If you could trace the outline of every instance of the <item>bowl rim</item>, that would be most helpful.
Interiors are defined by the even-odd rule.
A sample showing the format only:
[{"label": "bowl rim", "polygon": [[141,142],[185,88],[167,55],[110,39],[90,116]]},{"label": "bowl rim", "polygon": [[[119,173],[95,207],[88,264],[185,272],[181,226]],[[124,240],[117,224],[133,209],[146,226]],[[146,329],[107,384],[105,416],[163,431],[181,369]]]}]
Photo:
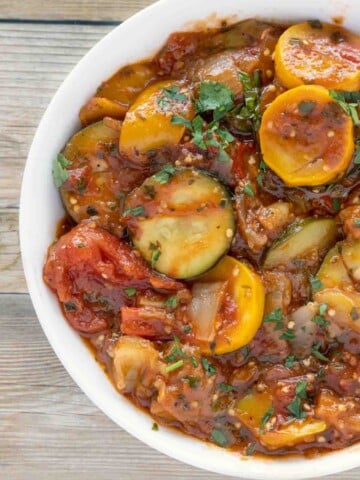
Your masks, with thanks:
[{"label": "bowl rim", "polygon": [[[126,408],[126,400],[119,400],[120,409],[135,416],[135,423],[125,416],[120,420],[118,413],[109,410],[107,398],[92,388],[88,377],[84,375],[80,368],[76,367],[68,356],[64,354],[64,348],[54,334],[43,309],[44,293],[35,277],[32,259],[32,248],[29,241],[31,231],[31,197],[34,191],[32,170],[36,164],[36,157],[47,134],[47,129],[63,98],[80,71],[86,71],[86,61],[90,58],[96,58],[102,50],[104,46],[117,37],[119,32],[125,32],[154,16],[159,15],[166,9],[174,7],[176,0],[160,0],[137,13],[113,29],[87,52],[75,66],[64,80],[56,92],[43,115],[35,134],[28,156],[24,171],[21,189],[19,223],[20,245],[24,272],[30,296],[41,326],[53,350],[73,380],[100,410],[122,428],[141,441],[163,453],[184,463],[216,473],[241,478],[249,478],[263,480],[275,476],[282,480],[312,478],[337,473],[360,466],[360,442],[350,447],[313,458],[295,457],[279,458],[243,457],[205,442],[164,427],[154,434],[149,427],[153,421],[149,415],[145,414],[131,404]],[[221,3],[232,4],[233,0],[213,0],[215,12]],[[303,0],[302,4],[310,5],[313,0]],[[183,4],[191,5],[191,0],[182,0]],[[318,0],[319,4],[326,4],[326,0]],[[360,21],[360,1],[357,16]],[[354,5],[357,0],[346,0]],[[279,3],[286,4],[286,0],[278,0]],[[201,4],[206,0],[196,0]],[[149,431],[143,430],[144,424]],[[256,4],[262,0],[254,0]]]}]

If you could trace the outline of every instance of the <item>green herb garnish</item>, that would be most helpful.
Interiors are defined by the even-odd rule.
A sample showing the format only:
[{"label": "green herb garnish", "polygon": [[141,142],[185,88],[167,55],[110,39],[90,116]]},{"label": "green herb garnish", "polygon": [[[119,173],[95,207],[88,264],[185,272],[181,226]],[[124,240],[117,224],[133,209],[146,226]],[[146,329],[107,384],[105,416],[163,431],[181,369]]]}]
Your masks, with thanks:
[{"label": "green herb garnish", "polygon": [[59,153],[53,163],[53,170],[52,168],[53,177],[56,188],[58,188],[62,186],[69,178],[69,173],[66,168],[70,166],[73,163],[67,159],[63,154]]},{"label": "green herb garnish", "polygon": [[235,390],[233,386],[229,384],[223,383],[219,383],[217,387],[222,391],[226,393],[230,392]]},{"label": "green herb garnish", "polygon": [[156,173],[153,177],[157,182],[161,184],[165,184],[169,182],[171,178],[175,173],[175,171],[176,171],[174,166],[170,164],[168,164],[163,167],[160,171]]},{"label": "green herb garnish", "polygon": [[293,355],[288,355],[290,356],[286,357],[285,362],[285,367],[290,368],[293,366],[296,360],[295,356]]},{"label": "green herb garnish", "polygon": [[206,373],[210,376],[215,375],[217,370],[216,371],[216,366],[211,363],[210,363],[208,359],[204,357],[201,357],[201,362]]},{"label": "green herb garnish", "polygon": [[139,205],[139,206],[131,208],[129,207],[124,210],[123,214],[124,218],[126,216],[141,216],[145,213],[145,209],[143,205]]},{"label": "green herb garnish", "polygon": [[136,288],[132,287],[128,287],[130,288],[125,288],[124,291],[128,297],[130,297],[134,296],[137,292]]},{"label": "green herb garnish", "polygon": [[317,291],[322,288],[323,288],[323,284],[322,284],[321,280],[315,277],[310,277],[309,280],[311,285],[312,291],[313,293]]},{"label": "green herb garnish", "polygon": [[244,193],[245,194],[251,197],[254,197],[255,195],[254,191],[253,190],[252,185],[249,183],[247,183],[244,187],[243,191]]},{"label": "green herb garnish", "polygon": [[228,440],[224,433],[221,430],[214,428],[211,433],[211,439],[218,445],[222,447],[226,447],[228,444]]},{"label": "green herb garnish", "polygon": [[299,112],[303,115],[309,115],[314,109],[316,105],[316,102],[310,101],[301,101],[298,106]]},{"label": "green herb garnish", "polygon": [[[360,102],[360,98],[354,97],[350,97],[346,94],[349,92],[345,92],[330,90],[329,93],[332,99],[336,101],[345,112],[346,114],[350,116],[355,126],[360,126],[360,120],[357,112],[357,108]],[[355,100],[357,101],[352,101]]]},{"label": "green herb garnish", "polygon": [[316,358],[325,362],[328,362],[329,360],[328,358],[319,351],[321,347],[321,343],[317,343],[312,346],[311,351],[312,355]]},{"label": "green herb garnish", "polygon": [[275,330],[281,330],[284,326],[284,321],[282,313],[282,309],[279,307],[274,310],[264,317],[264,322],[267,323],[271,322],[276,324],[275,326]]},{"label": "green herb garnish", "polygon": [[270,407],[265,413],[261,419],[260,426],[260,433],[263,434],[264,432],[264,428],[266,424],[274,413],[274,408],[272,407]]},{"label": "green herb garnish", "polygon": [[178,304],[178,300],[176,295],[172,295],[174,296],[171,296],[164,301],[164,305],[167,307],[174,308],[176,308]]},{"label": "green herb garnish", "polygon": [[180,368],[184,365],[184,360],[178,360],[178,361],[172,364],[167,366],[165,369],[166,372],[168,373]]}]

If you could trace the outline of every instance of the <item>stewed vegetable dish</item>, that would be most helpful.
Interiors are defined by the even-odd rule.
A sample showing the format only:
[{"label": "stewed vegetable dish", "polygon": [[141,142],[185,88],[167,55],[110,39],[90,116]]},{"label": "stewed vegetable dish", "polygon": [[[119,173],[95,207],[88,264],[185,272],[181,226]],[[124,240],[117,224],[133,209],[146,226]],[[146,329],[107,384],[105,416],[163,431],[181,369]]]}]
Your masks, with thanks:
[{"label": "stewed vegetable dish", "polygon": [[360,36],[341,27],[313,20],[289,27],[250,19],[230,26],[223,22],[220,28],[172,34],[154,59],[124,66],[102,85],[80,111],[82,129],[74,134],[54,161],[53,176],[67,213],[49,250],[44,268],[44,280],[57,295],[67,322],[83,337],[105,369],[117,390],[154,417],[153,432],[165,425],[245,455],[311,455],[348,446],[360,440]]}]

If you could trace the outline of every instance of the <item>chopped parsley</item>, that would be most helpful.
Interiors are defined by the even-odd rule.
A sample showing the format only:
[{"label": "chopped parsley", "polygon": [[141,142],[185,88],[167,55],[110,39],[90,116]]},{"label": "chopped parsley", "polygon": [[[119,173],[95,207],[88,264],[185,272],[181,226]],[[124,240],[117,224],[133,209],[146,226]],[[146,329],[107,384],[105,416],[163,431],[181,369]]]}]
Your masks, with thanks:
[{"label": "chopped parsley", "polygon": [[322,316],[327,312],[328,308],[328,304],[326,303],[322,303],[321,305],[320,303],[319,310],[319,314]]},{"label": "chopped parsley", "polygon": [[[234,96],[232,91],[226,86],[220,83],[211,81],[205,81],[200,84],[198,99],[194,102],[197,113],[194,119],[190,121],[178,115],[172,115],[171,123],[185,126],[192,134],[194,144],[203,150],[205,150],[210,147],[214,147],[218,149],[218,161],[223,162],[227,162],[231,159],[225,150],[235,139],[231,133],[225,128],[220,126],[219,122],[234,106]],[[212,121],[206,123],[201,115],[212,112]]]},{"label": "chopped parsley", "polygon": [[245,452],[246,457],[247,456],[249,456],[253,455],[253,454],[255,450],[256,445],[255,442],[252,442],[247,448]]},{"label": "chopped parsley", "polygon": [[183,328],[183,332],[185,333],[189,333],[191,330],[191,326],[189,325],[185,325]]},{"label": "chopped parsley", "polygon": [[234,95],[231,89],[220,83],[212,81],[205,81],[200,84],[198,100],[195,101],[195,106],[198,113],[204,113],[209,111],[213,111],[213,119],[215,122],[220,120],[228,112],[234,107]]},{"label": "chopped parsley", "polygon": [[290,355],[286,357],[285,362],[285,367],[290,368],[293,366],[296,360],[295,356],[294,355]]},{"label": "chopped parsley", "polygon": [[125,288],[124,291],[128,297],[130,297],[134,296],[137,292],[136,288],[132,287],[128,287],[130,288]]},{"label": "chopped parsley", "polygon": [[172,295],[174,296],[171,296],[164,301],[164,305],[167,307],[174,308],[176,308],[178,304],[178,300],[176,295]]},{"label": "chopped parsley", "polygon": [[183,380],[187,382],[189,384],[190,388],[194,389],[198,387],[200,380],[200,378],[199,377],[191,376],[185,376]]},{"label": "chopped parsley", "polygon": [[309,279],[311,286],[313,294],[314,293],[320,289],[323,288],[323,284],[322,284],[321,280],[315,277],[310,277]]},{"label": "chopped parsley", "polygon": [[321,343],[317,343],[312,346],[311,351],[312,355],[316,358],[322,361],[327,362],[329,361],[329,359],[319,351],[321,347]]},{"label": "chopped parsley", "polygon": [[306,417],[306,413],[302,410],[302,400],[307,398],[306,388],[307,389],[308,382],[304,381],[300,381],[296,383],[295,392],[295,397],[292,402],[287,405],[287,409],[295,418],[302,419]]},{"label": "chopped parsley", "polygon": [[174,102],[182,102],[182,103],[187,101],[187,96],[182,93],[180,93],[180,89],[178,86],[174,85],[169,88],[162,88],[161,91],[163,95],[159,97],[158,96],[157,102],[161,109],[164,110],[168,109]]},{"label": "chopped parsley", "polygon": [[247,183],[244,188],[243,191],[245,194],[251,197],[254,197],[255,195],[255,194],[252,187],[250,183]]},{"label": "chopped parsley", "polygon": [[175,173],[175,171],[176,171],[174,166],[170,164],[168,164],[163,167],[160,171],[156,173],[153,177],[157,182],[161,184],[165,184],[169,182],[171,178]]},{"label": "chopped parsley", "polygon": [[325,318],[321,315],[316,315],[310,320],[321,327],[324,327],[329,325],[330,323],[329,321],[325,320]]},{"label": "chopped parsley", "polygon": [[284,326],[284,321],[282,313],[282,308],[278,307],[267,315],[265,316],[264,321],[266,323],[271,323],[269,322],[275,323],[275,330],[281,330]]},{"label": "chopped parsley", "polygon": [[158,424],[154,422],[152,425],[152,430],[154,431],[158,431],[159,429],[159,428]]},{"label": "chopped parsley", "polygon": [[304,115],[309,115],[314,109],[316,105],[316,102],[310,101],[301,101],[298,105],[298,109],[301,114]]},{"label": "chopped parsley", "polygon": [[219,446],[224,447],[226,447],[228,444],[228,440],[224,433],[220,430],[216,428],[214,428],[211,433],[211,440]]},{"label": "chopped parsley", "polygon": [[210,376],[215,375],[217,370],[216,371],[216,366],[211,363],[210,363],[208,359],[204,357],[201,357],[201,362],[206,373]]},{"label": "chopped parsley", "polygon": [[338,212],[340,210],[341,206],[340,201],[339,199],[335,197],[335,198],[332,199],[332,205],[334,212]]},{"label": "chopped parsley", "polygon": [[360,219],[356,219],[354,222],[354,226],[356,227],[360,227]]},{"label": "chopped parsley", "polygon": [[65,304],[64,302],[64,307],[67,312],[73,312],[77,310],[77,308],[75,304],[71,302],[66,302]]},{"label": "chopped parsley", "polygon": [[292,340],[296,338],[296,335],[294,331],[289,329],[288,329],[278,338],[286,340]]},{"label": "chopped parsley", "polygon": [[69,178],[69,173],[66,168],[70,166],[72,162],[68,160],[67,159],[63,154],[59,153],[53,163],[53,170],[52,168],[53,177],[56,188],[58,188],[62,186]]},{"label": "chopped parsley", "polygon": [[178,361],[172,364],[168,365],[165,369],[166,372],[169,373],[177,369],[181,368],[184,364],[184,360],[178,360]]},{"label": "chopped parsley", "polygon": [[139,205],[139,206],[131,208],[130,207],[125,209],[123,213],[123,216],[140,216],[144,214],[145,213],[145,209],[143,205]]},{"label": "chopped parsley", "polygon": [[360,102],[360,97],[354,96],[349,96],[345,94],[348,92],[344,92],[331,90],[329,92],[332,99],[336,101],[345,112],[346,114],[350,116],[355,126],[360,126],[360,120],[357,112],[357,108]]},{"label": "chopped parsley", "polygon": [[238,120],[242,120],[249,124],[255,132],[259,129],[261,117],[260,106],[260,92],[261,82],[260,71],[256,70],[252,77],[243,72],[238,72],[238,75],[243,85],[244,103],[237,111],[235,116]]},{"label": "chopped parsley", "polygon": [[264,432],[264,428],[266,424],[274,413],[274,408],[272,407],[270,407],[265,413],[261,419],[260,426],[260,433],[263,434]]},{"label": "chopped parsley", "polygon": [[235,390],[233,386],[229,384],[223,383],[219,383],[217,387],[222,391],[226,393],[227,393],[231,392]]}]

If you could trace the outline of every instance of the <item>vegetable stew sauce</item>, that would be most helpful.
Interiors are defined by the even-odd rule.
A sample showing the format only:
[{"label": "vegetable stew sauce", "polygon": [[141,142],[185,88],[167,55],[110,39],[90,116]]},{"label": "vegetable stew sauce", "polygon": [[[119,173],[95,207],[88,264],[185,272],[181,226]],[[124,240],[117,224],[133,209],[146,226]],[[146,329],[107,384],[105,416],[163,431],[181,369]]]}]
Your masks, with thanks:
[{"label": "vegetable stew sauce", "polygon": [[43,279],[57,295],[67,321],[89,344],[118,391],[152,415],[155,430],[166,424],[205,441],[249,455],[311,455],[348,446],[360,440],[360,138],[359,133],[360,77],[360,36],[335,25],[311,21],[288,27],[252,20],[214,30],[173,33],[153,60],[123,67],[101,86],[79,112],[83,128],[73,136],[53,163],[53,176],[68,215],[58,229],[56,242],[49,247]]}]

